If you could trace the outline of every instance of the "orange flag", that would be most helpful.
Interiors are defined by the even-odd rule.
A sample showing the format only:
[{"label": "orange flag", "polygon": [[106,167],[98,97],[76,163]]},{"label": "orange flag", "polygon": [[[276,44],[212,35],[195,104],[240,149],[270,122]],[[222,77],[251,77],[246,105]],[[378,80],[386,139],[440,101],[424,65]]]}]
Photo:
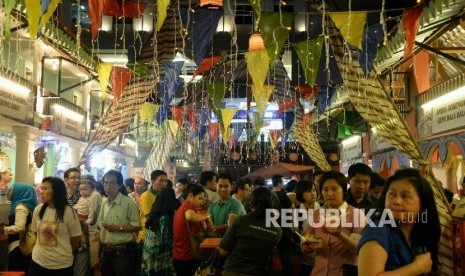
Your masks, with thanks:
[{"label": "orange flag", "polygon": [[118,101],[119,98],[124,89],[128,83],[132,76],[132,72],[131,70],[127,68],[113,66],[111,72],[111,83],[114,95],[114,102]]},{"label": "orange flag", "polygon": [[422,12],[422,6],[418,6],[416,7],[403,10],[402,22],[404,29],[405,37],[404,54],[403,58],[404,60],[411,56],[413,52],[413,49],[417,31],[419,26],[419,23]]},{"label": "orange flag", "polygon": [[171,111],[173,115],[173,117],[177,123],[180,128],[182,126],[183,112],[183,107],[171,107]]}]

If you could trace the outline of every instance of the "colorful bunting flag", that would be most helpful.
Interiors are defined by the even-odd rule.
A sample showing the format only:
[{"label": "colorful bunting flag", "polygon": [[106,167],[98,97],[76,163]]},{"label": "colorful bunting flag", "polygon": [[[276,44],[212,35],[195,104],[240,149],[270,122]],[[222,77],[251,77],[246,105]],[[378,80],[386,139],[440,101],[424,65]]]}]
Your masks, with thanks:
[{"label": "colorful bunting flag", "polygon": [[106,100],[106,96],[107,88],[110,76],[111,71],[113,64],[107,63],[99,63],[98,66],[97,71],[98,69],[98,77],[100,84],[102,92],[102,100],[104,101]]},{"label": "colorful bunting flag", "polygon": [[273,130],[270,130],[269,133],[269,138],[273,150],[275,147],[278,143],[280,138],[281,138],[282,134],[282,130],[278,130],[277,129]]},{"label": "colorful bunting flag", "polygon": [[5,23],[4,27],[5,35],[6,40],[9,41],[11,37],[10,16],[11,12],[16,5],[17,4],[17,0],[3,0],[4,5],[5,9]]},{"label": "colorful bunting flag", "polygon": [[193,76],[193,78],[198,75],[203,73],[209,70],[214,65],[220,62],[222,58],[222,56],[217,56],[213,57],[208,57],[203,59],[200,65],[194,73]]},{"label": "colorful bunting flag", "polygon": [[367,25],[365,28],[362,45],[362,49],[360,51],[360,56],[359,61],[363,71],[367,77],[368,77],[372,69],[374,60],[378,49],[378,45],[382,42],[383,36],[382,24],[375,24],[371,25]]},{"label": "colorful bunting flag", "polygon": [[331,105],[331,100],[336,90],[336,88],[334,87],[330,87],[328,90],[328,87],[324,87],[320,93],[318,95],[318,103],[317,105],[319,114],[323,114],[326,109],[327,105]]},{"label": "colorful bunting flag", "polygon": [[365,11],[352,11],[348,12],[334,12],[328,13],[332,20],[339,29],[341,34],[346,42],[360,49],[362,48],[362,43],[364,26],[366,22],[367,12]]},{"label": "colorful bunting flag", "polygon": [[259,50],[261,51],[246,52],[245,54],[247,62],[247,69],[252,79],[253,84],[256,86],[262,86],[264,83],[268,73],[269,67],[269,62],[268,55],[266,50]]},{"label": "colorful bunting flag", "polygon": [[226,92],[227,86],[227,84],[223,82],[215,82],[211,83],[207,83],[206,88],[207,92],[212,103],[214,109],[218,109],[217,110],[222,108],[222,103]]},{"label": "colorful bunting flag", "polygon": [[408,9],[404,9],[402,17],[402,23],[404,30],[405,36],[405,40],[404,53],[403,58],[404,60],[411,56],[413,52],[414,43],[419,25],[420,18],[422,13],[422,6],[418,6],[413,8]]},{"label": "colorful bunting flag", "polygon": [[[42,0],[42,11],[44,11],[40,19],[39,28],[39,30],[43,28],[47,22],[48,22],[60,3],[61,1],[62,0],[58,0],[46,1]],[[46,7],[44,6],[47,5]]]},{"label": "colorful bunting flag", "polygon": [[313,113],[307,113],[302,116],[302,126],[301,124],[302,130],[305,132],[306,131],[310,121]]},{"label": "colorful bunting flag", "polygon": [[210,140],[210,144],[214,144],[219,134],[220,128],[220,124],[218,123],[211,123],[208,125],[208,129]]},{"label": "colorful bunting flag", "polygon": [[96,38],[98,34],[98,32],[102,25],[102,15],[105,5],[106,0],[91,0],[93,1],[88,1],[88,15],[91,22],[91,33],[92,39]]},{"label": "colorful bunting flag", "polygon": [[319,38],[311,40],[301,42],[296,44],[295,47],[297,53],[303,70],[306,78],[306,83],[310,86],[314,86],[315,82],[318,73],[319,63],[320,65],[321,52],[323,47],[324,41],[324,37],[319,37]]},{"label": "colorful bunting flag", "polygon": [[174,120],[167,120],[168,122],[169,127],[174,137],[176,137],[176,136],[178,132],[179,126],[178,128],[178,123]]},{"label": "colorful bunting flag", "polygon": [[187,111],[187,118],[189,123],[192,130],[195,131],[197,130],[197,115],[195,109],[191,108],[188,108]]},{"label": "colorful bunting flag", "polygon": [[254,98],[256,103],[257,111],[259,117],[263,117],[263,115],[266,109],[268,102],[269,99],[274,90],[274,85],[253,85],[252,89]]},{"label": "colorful bunting flag", "polygon": [[284,13],[262,12],[260,18],[258,25],[267,51],[270,62],[271,67],[274,67],[277,55],[279,55],[291,29],[295,14],[293,13]]},{"label": "colorful bunting flag", "polygon": [[230,125],[233,118],[237,111],[237,108],[223,108],[225,109],[221,109],[221,113],[223,125],[222,133],[223,137],[223,141],[226,145],[228,142],[230,137],[231,131]]},{"label": "colorful bunting flag", "polygon": [[148,4],[141,1],[121,0],[105,0],[105,5],[103,10],[103,14],[108,15],[113,17],[124,18],[139,18],[144,12]]},{"label": "colorful bunting flag", "polygon": [[122,67],[118,67],[114,66],[111,71],[111,84],[114,95],[114,102],[118,101],[119,98],[132,76],[132,72],[130,69]]},{"label": "colorful bunting flag", "polygon": [[157,30],[160,31],[167,16],[167,10],[170,3],[170,0],[158,0],[157,3]]},{"label": "colorful bunting flag", "polygon": [[184,108],[182,107],[171,107],[171,111],[174,119],[177,123],[179,127],[182,127],[182,123],[184,112]]},{"label": "colorful bunting flag", "polygon": [[307,85],[302,85],[300,86],[295,86],[294,88],[295,92],[300,93],[305,95],[305,100],[307,101],[314,95],[318,94],[320,91],[320,86],[316,85],[315,85],[312,87],[311,87]]},{"label": "colorful bunting flag", "polygon": [[33,40],[37,37],[38,32],[39,28],[39,22],[42,10],[42,6],[38,0],[25,0],[26,14],[28,22],[28,27],[30,35],[30,39]]},{"label": "colorful bunting flag", "polygon": [[157,114],[159,107],[159,105],[153,105],[155,104],[148,102],[146,102],[142,104],[139,110],[139,115],[141,119],[142,124],[143,123],[147,122],[149,124],[152,122],[155,116],[155,114]]},{"label": "colorful bunting flag", "polygon": [[292,107],[296,103],[296,99],[294,98],[295,99],[285,100],[281,102],[278,102],[278,107],[277,116],[279,116],[286,110]]}]

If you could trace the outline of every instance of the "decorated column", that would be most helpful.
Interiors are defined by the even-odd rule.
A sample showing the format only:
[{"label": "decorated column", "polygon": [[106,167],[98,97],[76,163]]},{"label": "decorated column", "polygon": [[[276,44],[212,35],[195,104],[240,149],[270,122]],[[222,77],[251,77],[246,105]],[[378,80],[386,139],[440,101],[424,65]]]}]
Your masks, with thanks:
[{"label": "decorated column", "polygon": [[16,157],[15,172],[17,172],[15,176],[15,181],[19,182],[23,182],[31,184],[34,184],[34,175],[35,173],[33,163],[33,159],[32,154],[35,149],[35,140],[39,134],[38,130],[34,129],[24,126],[13,126],[12,130],[16,137]]},{"label": "decorated column", "polygon": [[71,150],[71,159],[70,157],[71,162],[71,166],[74,167],[78,166],[81,155],[84,148],[84,144],[81,142],[71,142],[70,141],[69,146]]}]

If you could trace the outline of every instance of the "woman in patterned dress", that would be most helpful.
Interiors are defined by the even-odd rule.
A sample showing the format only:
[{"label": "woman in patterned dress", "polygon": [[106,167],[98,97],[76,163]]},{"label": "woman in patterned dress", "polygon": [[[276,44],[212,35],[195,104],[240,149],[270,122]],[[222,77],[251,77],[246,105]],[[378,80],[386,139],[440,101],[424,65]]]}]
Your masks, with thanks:
[{"label": "woman in patterned dress", "polygon": [[166,187],[157,196],[146,224],[146,229],[147,229],[142,256],[141,276],[149,275],[168,276],[174,275],[174,270],[172,254],[173,230],[173,219],[175,211],[179,204],[176,199],[174,191],[172,188]]}]

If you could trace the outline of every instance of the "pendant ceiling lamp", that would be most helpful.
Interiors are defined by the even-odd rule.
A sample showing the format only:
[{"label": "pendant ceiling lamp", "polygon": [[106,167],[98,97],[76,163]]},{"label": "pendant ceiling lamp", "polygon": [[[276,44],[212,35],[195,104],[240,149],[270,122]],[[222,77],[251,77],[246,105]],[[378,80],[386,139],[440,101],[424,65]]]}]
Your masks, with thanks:
[{"label": "pendant ceiling lamp", "polygon": [[263,50],[265,49],[264,42],[262,37],[260,33],[256,32],[258,33],[254,33],[250,36],[249,43],[249,52]]},{"label": "pendant ceiling lamp", "polygon": [[218,9],[222,8],[223,4],[222,5],[222,0],[200,0],[199,3],[200,7],[210,9]]}]

